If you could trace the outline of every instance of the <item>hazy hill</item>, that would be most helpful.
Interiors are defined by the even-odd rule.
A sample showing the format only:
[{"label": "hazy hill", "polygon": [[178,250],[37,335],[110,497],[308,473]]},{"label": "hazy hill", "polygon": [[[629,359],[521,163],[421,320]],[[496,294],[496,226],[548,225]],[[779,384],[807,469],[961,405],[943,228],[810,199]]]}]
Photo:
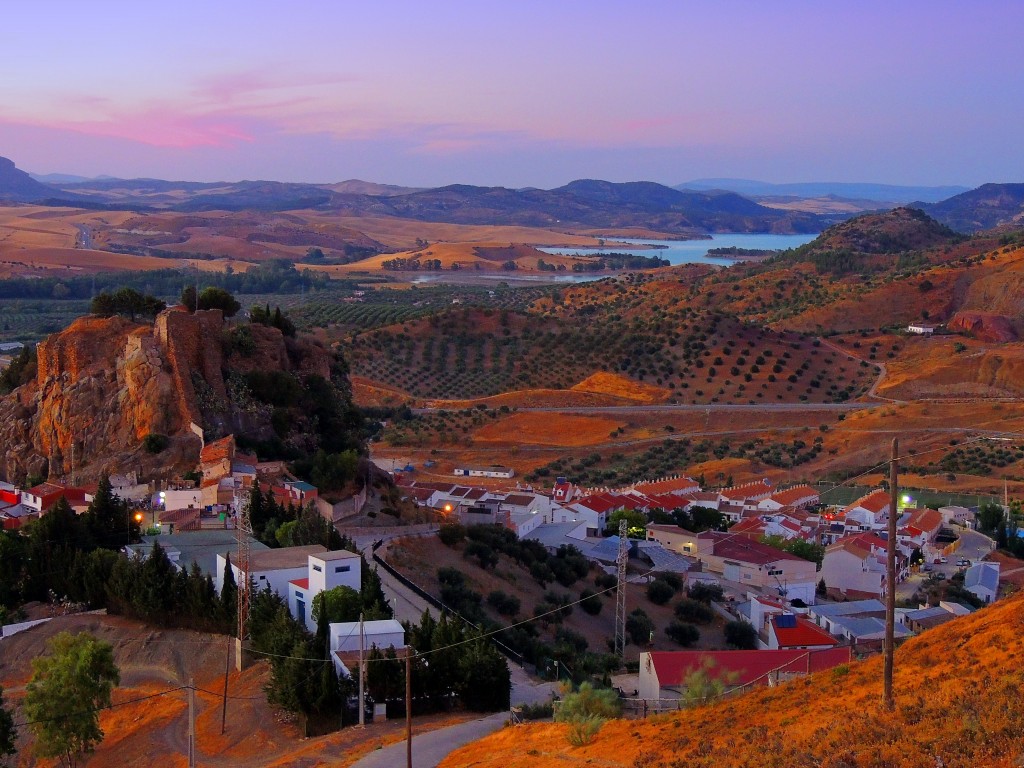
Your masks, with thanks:
[{"label": "hazy hill", "polygon": [[889,712],[882,705],[882,658],[878,656],[690,710],[643,720],[609,721],[589,745],[573,747],[567,739],[568,725],[531,725],[507,729],[455,751],[441,763],[441,768],[535,768],[588,764],[612,767],[762,768],[896,766],[903,768],[974,768],[978,766],[1019,766],[1024,758],[1024,725],[1019,716],[1019,697],[1024,678],[1024,601],[1019,595],[925,632],[897,649],[894,677],[895,709]]},{"label": "hazy hill", "polygon": [[817,182],[777,184],[747,179],[715,178],[701,178],[675,186],[680,190],[729,190],[746,196],[837,197],[849,199],[864,199],[887,203],[908,203],[914,201],[937,202],[966,191],[968,187],[958,186],[907,186],[863,183]]},{"label": "hazy hill", "polygon": [[1024,183],[989,183],[937,203],[913,203],[914,207],[923,210],[939,221],[960,232],[972,233],[1001,226],[1024,226]]},{"label": "hazy hill", "polygon": [[0,157],[0,199],[21,202],[33,202],[57,196],[61,193],[54,188],[38,182],[27,173],[18,169],[12,161],[6,158]]},{"label": "hazy hill", "polygon": [[710,231],[757,232],[816,232],[822,228],[824,220],[814,215],[770,209],[731,194],[680,191],[650,182],[620,184],[593,180],[581,180],[550,190],[455,185],[385,198],[339,198],[331,205],[355,213],[380,213],[419,220],[465,224],[511,224],[546,227],[644,227],[680,234]]}]

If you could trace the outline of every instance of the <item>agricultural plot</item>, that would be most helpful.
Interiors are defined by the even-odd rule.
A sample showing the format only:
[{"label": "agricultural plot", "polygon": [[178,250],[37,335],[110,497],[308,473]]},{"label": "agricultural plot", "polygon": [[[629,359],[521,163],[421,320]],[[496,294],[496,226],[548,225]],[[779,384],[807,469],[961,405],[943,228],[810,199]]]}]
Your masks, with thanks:
[{"label": "agricultural plot", "polygon": [[60,331],[78,317],[88,312],[89,301],[31,300],[16,300],[6,299],[0,301],[0,341],[37,341],[52,333]]}]

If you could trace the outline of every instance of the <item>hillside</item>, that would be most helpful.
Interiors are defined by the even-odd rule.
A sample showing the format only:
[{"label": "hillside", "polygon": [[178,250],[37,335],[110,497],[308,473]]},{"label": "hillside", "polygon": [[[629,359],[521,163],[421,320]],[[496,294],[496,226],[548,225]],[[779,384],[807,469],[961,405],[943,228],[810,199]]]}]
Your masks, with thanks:
[{"label": "hillside", "polygon": [[618,183],[583,179],[552,190],[454,185],[432,189],[416,189],[351,180],[334,184],[305,184],[259,181],[201,183],[142,179],[98,179],[60,185],[62,192],[44,195],[86,200],[109,207],[116,206],[131,209],[163,209],[185,212],[225,210],[287,211],[312,208],[348,216],[394,217],[429,222],[477,225],[510,225],[558,228],[563,231],[575,228],[644,228],[672,234],[694,234],[704,232],[815,232],[834,219],[822,219],[812,214],[767,208],[731,192],[684,192],[650,182]]},{"label": "hillside", "polygon": [[906,204],[914,201],[937,202],[966,191],[966,186],[908,186],[865,183],[819,182],[774,183],[745,179],[721,178],[701,178],[675,186],[680,190],[729,190],[748,197],[783,196],[808,198],[829,196],[848,199],[861,199],[875,201],[877,207],[883,207],[878,203]]},{"label": "hillside", "polygon": [[915,203],[914,207],[921,209],[940,222],[960,232],[971,233],[1001,227],[1019,227],[1024,225],[1024,183],[1005,184],[989,183],[939,202],[929,203]]},{"label": "hillside", "polygon": [[702,768],[822,766],[899,766],[903,768],[973,768],[977,766],[1019,766],[1024,755],[1024,724],[1018,716],[1019,692],[1024,682],[1024,596],[1018,595],[910,639],[897,650],[894,680],[897,707],[890,714],[881,707],[881,656],[726,700],[699,709],[637,721],[611,721],[603,727],[591,744],[575,748],[567,742],[565,725],[530,725],[508,729],[458,750],[441,763],[441,768],[534,768],[589,764],[618,768]]},{"label": "hillside", "polygon": [[22,202],[31,202],[59,196],[59,190],[35,180],[27,173],[17,168],[12,161],[0,156],[0,200],[8,200]]},{"label": "hillside", "polygon": [[[28,476],[70,477],[79,482],[136,467],[147,477],[172,477],[195,466],[201,445],[191,425],[202,428],[208,440],[233,432],[243,444],[274,455],[297,458],[322,447],[336,451],[359,446],[359,416],[352,409],[343,363],[322,346],[308,340],[287,338],[277,328],[246,324],[225,328],[220,309],[188,313],[179,308],[162,311],[153,323],[134,322],[122,317],[83,317],[38,345],[36,376],[0,401],[0,477],[21,482]],[[167,447],[154,453],[144,449],[143,441],[150,433],[169,437]]]},{"label": "hillside", "polygon": [[961,238],[956,233],[915,208],[901,207],[886,212],[865,214],[832,226],[810,243],[798,250],[798,256],[809,256],[830,251],[845,250],[860,254],[896,254],[909,251],[926,249],[955,242]]}]

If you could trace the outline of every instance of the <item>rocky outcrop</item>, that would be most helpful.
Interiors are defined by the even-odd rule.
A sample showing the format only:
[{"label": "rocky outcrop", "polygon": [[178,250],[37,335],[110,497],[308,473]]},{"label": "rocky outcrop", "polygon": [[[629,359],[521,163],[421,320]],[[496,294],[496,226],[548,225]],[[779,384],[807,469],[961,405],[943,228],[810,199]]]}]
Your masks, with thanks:
[{"label": "rocky outcrop", "polygon": [[[250,430],[258,440],[271,433],[269,410],[251,402],[240,374],[250,370],[291,372],[299,377],[313,373],[330,379],[330,352],[314,343],[285,339],[277,329],[263,326],[242,326],[253,342],[246,355],[234,351],[220,310],[189,312],[174,307],[161,313],[151,325],[120,318],[83,317],[38,345],[37,378],[0,401],[0,476],[15,481],[34,474],[85,482],[106,473],[138,470],[145,477],[169,476],[192,468],[197,461],[203,432],[208,439],[228,432]],[[150,433],[170,436],[170,447],[155,455],[143,450],[142,440]]]},{"label": "rocky outcrop", "polygon": [[967,333],[974,338],[985,342],[998,343],[1016,341],[1018,337],[1014,329],[1011,319],[1003,315],[978,311],[962,310],[957,312],[947,326],[949,330]]}]

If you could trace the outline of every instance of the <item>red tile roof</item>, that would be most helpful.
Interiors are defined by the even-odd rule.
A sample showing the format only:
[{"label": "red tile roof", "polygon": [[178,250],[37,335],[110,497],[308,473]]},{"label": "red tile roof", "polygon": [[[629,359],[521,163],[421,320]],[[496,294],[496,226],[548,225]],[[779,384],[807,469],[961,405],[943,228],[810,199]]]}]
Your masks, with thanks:
[{"label": "red tile roof", "polygon": [[700,539],[713,539],[713,548],[712,552],[713,556],[759,565],[785,560],[804,562],[808,561],[790,553],[779,550],[742,535],[709,531],[698,535]]},{"label": "red tile roof", "polygon": [[295,579],[290,581],[290,583],[304,590],[308,590],[309,586],[309,578],[302,578],[300,579]]},{"label": "red tile roof", "polygon": [[204,464],[208,463],[212,463],[227,459],[229,460],[234,456],[235,446],[233,434],[226,437],[207,444],[202,449],[200,455],[200,462]]},{"label": "red tile roof", "polygon": [[807,485],[798,485],[782,491],[778,491],[772,494],[771,499],[782,505],[791,505],[800,502],[809,503],[804,500],[809,498],[818,499],[819,497],[818,491]]},{"label": "red tile roof", "polygon": [[851,660],[851,647],[845,647],[809,651],[796,649],[745,651],[698,651],[650,652],[650,658],[662,687],[678,686],[689,673],[697,669],[708,660],[713,661],[715,673],[725,675],[736,675],[735,685],[768,685],[768,673],[775,671],[788,674],[804,674],[832,668]]},{"label": "red tile roof", "polygon": [[877,514],[889,505],[890,501],[890,494],[886,491],[879,489],[866,494],[846,507],[843,511],[848,511],[858,507],[863,508]]},{"label": "red tile roof", "polygon": [[636,483],[632,488],[646,494],[673,494],[682,492],[699,490],[700,486],[694,479],[684,476],[654,481]]},{"label": "red tile roof", "polygon": [[769,495],[772,491],[772,484],[766,480],[761,480],[724,489],[719,493],[726,498],[735,501],[743,501],[757,497],[763,497]]},{"label": "red tile roof", "polygon": [[773,616],[770,620],[780,648],[788,648],[823,645],[834,646],[838,645],[838,641],[826,631],[807,619],[795,615],[796,627],[782,627],[778,625],[779,616]]}]

